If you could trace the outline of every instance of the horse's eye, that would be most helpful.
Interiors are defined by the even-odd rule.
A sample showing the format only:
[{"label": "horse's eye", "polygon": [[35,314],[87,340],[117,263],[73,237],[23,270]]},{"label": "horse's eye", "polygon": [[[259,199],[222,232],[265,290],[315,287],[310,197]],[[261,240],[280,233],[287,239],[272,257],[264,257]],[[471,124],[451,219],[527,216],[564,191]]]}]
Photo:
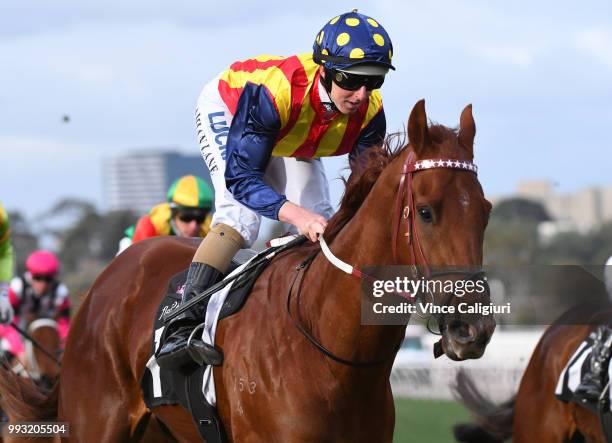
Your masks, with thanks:
[{"label": "horse's eye", "polygon": [[424,222],[428,223],[432,223],[433,221],[433,214],[431,208],[427,207],[421,207],[417,209],[417,211],[420,217]]}]

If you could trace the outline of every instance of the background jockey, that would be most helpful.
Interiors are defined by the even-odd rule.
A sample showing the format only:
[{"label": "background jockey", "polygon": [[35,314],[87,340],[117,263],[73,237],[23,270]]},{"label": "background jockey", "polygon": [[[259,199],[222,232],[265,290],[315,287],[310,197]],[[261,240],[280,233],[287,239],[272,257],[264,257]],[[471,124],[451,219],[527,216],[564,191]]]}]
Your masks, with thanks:
[{"label": "background jockey", "polygon": [[[597,401],[603,390],[608,368],[612,354],[612,328],[608,325],[601,325],[592,332],[591,335],[593,342],[588,365],[580,383],[575,390],[575,394],[583,399],[593,401]],[[608,293],[608,297],[612,300],[612,255],[607,260],[604,266],[603,273],[604,282]]]},{"label": "background jockey", "polygon": [[[197,104],[196,121],[201,152],[212,178],[216,196],[211,233],[201,242],[190,267],[182,299],[183,303],[220,279],[238,249],[249,246],[256,240],[262,216],[288,223],[313,241],[323,232],[332,213],[327,182],[320,157],[349,154],[352,161],[364,150],[382,143],[386,130],[386,122],[379,91],[391,66],[393,47],[388,34],[379,22],[354,10],[330,19],[316,35],[312,52],[286,57],[265,55],[237,62],[204,87]],[[170,334],[156,355],[159,367],[178,367],[192,358],[187,349],[187,340],[194,325],[203,321],[202,306],[195,306],[167,326]],[[205,363],[219,361],[221,356],[217,349],[193,338],[189,348]]]},{"label": "background jockey", "polygon": [[604,280],[608,294],[608,296],[612,302],[612,256],[610,256],[607,260],[604,267]]},{"label": "background jockey", "polygon": [[14,274],[14,255],[11,240],[9,222],[7,214],[1,202],[0,205],[0,323],[7,324],[11,322],[14,314],[13,309],[9,301],[8,296],[9,283]]},{"label": "background jockey", "polygon": [[[70,303],[69,292],[66,286],[57,279],[60,266],[59,261],[55,255],[49,251],[39,250],[29,255],[25,263],[27,271],[21,276],[13,278],[10,283],[9,294],[9,299],[15,311],[15,320],[23,329],[27,329],[28,325],[35,320],[42,318],[54,319],[58,324],[58,333],[63,342],[68,334],[70,318]],[[23,345],[19,333],[10,327],[4,327],[3,337],[9,345],[9,349],[4,349],[14,355],[20,355],[23,351]]]},{"label": "background jockey", "polygon": [[135,225],[129,227],[125,232],[126,236],[120,242],[119,253],[133,243],[146,238],[157,236],[176,235],[184,237],[204,237],[209,231],[212,217],[211,210],[213,203],[213,192],[210,186],[202,179],[193,175],[187,175],[175,180],[168,190],[167,195],[167,201],[156,206],[147,214],[141,217]]}]

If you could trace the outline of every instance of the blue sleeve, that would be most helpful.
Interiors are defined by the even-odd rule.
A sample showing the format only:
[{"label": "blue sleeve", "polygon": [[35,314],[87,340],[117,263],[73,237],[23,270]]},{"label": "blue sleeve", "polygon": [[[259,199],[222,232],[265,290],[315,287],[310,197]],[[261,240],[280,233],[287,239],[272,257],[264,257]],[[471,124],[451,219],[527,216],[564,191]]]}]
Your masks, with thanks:
[{"label": "blue sleeve", "polygon": [[269,162],[274,143],[280,130],[280,118],[268,89],[261,85],[247,83],[242,91],[230,129],[227,144],[227,153],[225,174],[226,186],[237,201],[261,215],[270,218],[278,220],[278,212],[280,208],[287,200],[286,196],[279,194],[263,182],[263,177]]},{"label": "blue sleeve", "polygon": [[381,109],[361,132],[354,147],[349,156],[349,160],[351,164],[355,161],[358,156],[366,150],[374,146],[380,146],[384,141],[386,133],[386,120],[384,110],[381,106]]}]

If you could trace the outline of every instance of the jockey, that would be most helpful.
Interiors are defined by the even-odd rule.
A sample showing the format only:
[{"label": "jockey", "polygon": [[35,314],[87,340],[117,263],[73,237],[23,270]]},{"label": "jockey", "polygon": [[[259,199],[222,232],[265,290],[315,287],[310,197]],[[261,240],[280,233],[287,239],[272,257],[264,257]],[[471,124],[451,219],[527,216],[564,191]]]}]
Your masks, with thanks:
[{"label": "jockey", "polygon": [[212,219],[211,210],[213,202],[213,192],[210,186],[202,179],[193,175],[186,175],[174,181],[167,193],[167,201],[153,207],[149,213],[141,217],[135,225],[129,227],[125,232],[126,236],[120,242],[119,253],[132,244],[143,239],[158,236],[175,235],[183,237],[204,237],[210,229],[210,224]]},{"label": "jockey", "polygon": [[[604,387],[604,382],[612,354],[612,328],[607,325],[602,325],[597,328],[591,334],[593,341],[592,349],[588,367],[583,376],[581,382],[575,390],[575,394],[582,399],[596,401],[598,400]],[[603,274],[605,285],[608,293],[608,297],[612,300],[612,256],[610,256],[605,263]]]},{"label": "jockey", "polygon": [[13,276],[14,256],[11,240],[9,222],[7,214],[2,204],[0,202],[0,324],[7,324],[11,323],[14,313],[8,297],[9,282]]},{"label": "jockey", "polygon": [[[210,233],[201,243],[190,266],[182,299],[183,304],[222,278],[236,252],[241,248],[250,246],[256,240],[262,216],[290,224],[300,233],[305,234],[313,241],[323,232],[332,213],[327,182],[320,157],[349,154],[351,162],[364,150],[382,143],[386,132],[386,122],[379,90],[389,69],[394,69],[391,62],[393,48],[388,34],[379,22],[354,10],[333,18],[317,33],[312,52],[286,57],[264,55],[235,63],[205,86],[198,100],[196,122],[202,156],[210,172],[216,192],[215,212]],[[168,324],[169,332],[156,357],[160,368],[178,367],[194,358],[204,364],[220,361],[223,356],[215,348],[198,339],[187,340],[193,327],[203,321],[203,307],[195,306]]]},{"label": "jockey", "polygon": [[604,269],[604,280],[608,294],[609,299],[612,300],[612,256],[610,256],[607,260]]},{"label": "jockey", "polygon": [[[16,277],[11,280],[9,291],[9,299],[15,311],[15,318],[25,330],[31,322],[40,318],[48,318],[54,320],[58,323],[58,331],[61,341],[65,340],[68,333],[70,317],[70,303],[69,292],[66,286],[57,279],[60,266],[59,261],[55,255],[49,251],[39,250],[29,255],[25,263],[27,271],[22,276]],[[7,329],[4,336],[10,344],[9,352],[15,355],[20,355],[24,348],[16,331]]]}]

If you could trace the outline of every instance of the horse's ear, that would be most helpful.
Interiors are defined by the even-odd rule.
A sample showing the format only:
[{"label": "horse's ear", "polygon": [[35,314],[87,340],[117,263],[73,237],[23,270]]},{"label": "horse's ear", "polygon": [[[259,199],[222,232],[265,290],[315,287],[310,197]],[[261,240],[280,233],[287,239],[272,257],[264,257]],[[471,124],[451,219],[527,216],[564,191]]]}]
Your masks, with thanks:
[{"label": "horse's ear", "polygon": [[417,157],[421,156],[430,145],[431,144],[428,130],[427,117],[425,110],[425,100],[422,99],[416,103],[410,114],[408,122],[408,133],[409,141]]},{"label": "horse's ear", "polygon": [[476,128],[472,113],[472,105],[470,104],[463,109],[460,119],[460,129],[458,134],[458,138],[460,143],[468,152],[470,160],[473,157],[473,145],[474,139],[476,132]]}]

